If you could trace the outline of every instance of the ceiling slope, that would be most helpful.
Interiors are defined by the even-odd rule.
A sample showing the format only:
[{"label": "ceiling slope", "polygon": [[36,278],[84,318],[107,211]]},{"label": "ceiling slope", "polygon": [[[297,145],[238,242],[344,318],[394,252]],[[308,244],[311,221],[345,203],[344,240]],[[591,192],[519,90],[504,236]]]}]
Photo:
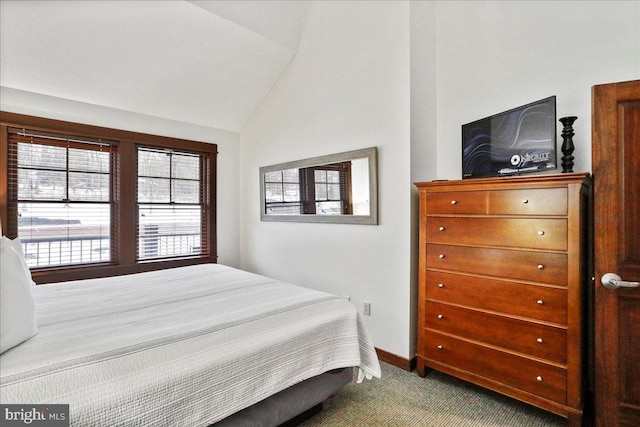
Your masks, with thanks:
[{"label": "ceiling slope", "polygon": [[300,35],[302,18],[306,7],[302,2],[266,2],[261,6],[254,4],[258,2],[152,1],[4,1],[0,1],[0,85],[5,87],[232,131],[239,132],[295,54]]}]

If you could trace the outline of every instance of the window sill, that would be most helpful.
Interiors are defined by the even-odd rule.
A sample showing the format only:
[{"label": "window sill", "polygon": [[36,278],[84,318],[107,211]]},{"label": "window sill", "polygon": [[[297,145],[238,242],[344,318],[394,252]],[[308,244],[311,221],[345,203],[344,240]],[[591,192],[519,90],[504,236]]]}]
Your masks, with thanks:
[{"label": "window sill", "polygon": [[204,256],[202,257],[182,258],[178,259],[145,261],[129,265],[103,264],[93,264],[89,265],[57,267],[40,269],[32,271],[32,277],[37,285],[74,280],[81,280],[95,278],[116,276],[179,267],[200,264],[217,262],[217,256]]}]

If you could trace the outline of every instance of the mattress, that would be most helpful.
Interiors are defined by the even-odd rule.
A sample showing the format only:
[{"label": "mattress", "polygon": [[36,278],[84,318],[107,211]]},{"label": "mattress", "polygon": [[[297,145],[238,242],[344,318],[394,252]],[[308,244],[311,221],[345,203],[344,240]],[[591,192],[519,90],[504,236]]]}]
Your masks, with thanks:
[{"label": "mattress", "polygon": [[304,380],[336,368],[356,367],[358,379],[380,377],[380,369],[374,348],[358,313],[350,302],[337,296],[297,286],[217,264],[206,264],[152,272],[39,286],[34,289],[38,327],[38,335],[0,356],[0,399],[1,403],[69,404],[71,425],[85,426],[106,425],[114,426],[151,425],[202,426],[213,423]]}]

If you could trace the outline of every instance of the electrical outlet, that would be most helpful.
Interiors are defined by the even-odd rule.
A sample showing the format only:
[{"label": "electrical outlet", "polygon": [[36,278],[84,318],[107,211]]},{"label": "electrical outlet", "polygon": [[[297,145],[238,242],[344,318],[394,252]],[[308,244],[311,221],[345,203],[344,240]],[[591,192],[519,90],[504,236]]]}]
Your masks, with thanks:
[{"label": "electrical outlet", "polygon": [[369,302],[364,302],[363,305],[363,311],[364,315],[370,316],[371,314],[371,303]]}]

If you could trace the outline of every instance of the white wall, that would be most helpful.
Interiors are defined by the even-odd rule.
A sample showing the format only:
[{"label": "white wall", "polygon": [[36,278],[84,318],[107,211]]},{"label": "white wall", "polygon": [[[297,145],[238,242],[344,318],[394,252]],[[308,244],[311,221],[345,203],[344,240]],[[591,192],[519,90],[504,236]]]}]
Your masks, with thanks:
[{"label": "white wall", "polygon": [[[409,4],[405,2],[314,2],[310,8],[297,55],[240,135],[241,193],[241,259],[243,268],[297,284],[349,296],[360,311],[364,300],[372,303],[372,315],[364,317],[376,347],[409,358],[410,316],[410,216],[409,93]],[[260,221],[258,167],[267,165],[363,148],[378,146],[379,226],[264,222]]]},{"label": "white wall", "polygon": [[[410,155],[412,183],[432,180],[437,178],[437,166],[436,162],[437,144],[437,113],[436,90],[437,86],[436,71],[436,2],[412,2],[410,10],[410,30],[411,38],[410,42],[411,62],[410,94],[411,98],[411,121],[410,130],[411,134]],[[412,335],[409,344],[411,354],[416,353],[417,338],[416,327],[417,329],[419,228],[419,195],[416,187],[411,185],[411,254],[410,261],[411,283],[411,295],[410,314]]]},{"label": "white wall", "polygon": [[[575,172],[591,172],[591,89],[592,85],[640,78],[640,2],[636,1],[512,1],[487,1],[443,2],[437,3],[437,153],[437,178],[442,179],[461,179],[461,125],[515,107],[553,95],[557,95],[557,118],[574,115],[579,119],[574,123]],[[562,142],[560,135],[563,126],[558,122],[558,147]],[[557,159],[560,173],[562,152]]]},{"label": "white wall", "polygon": [[[596,84],[640,78],[640,2],[582,1],[557,2],[443,1],[402,3],[388,2],[313,2],[298,54],[241,134],[241,260],[244,268],[296,283],[350,296],[360,310],[362,301],[372,301],[372,316],[365,319],[377,347],[408,358],[415,352],[417,249],[417,195],[411,182],[461,178],[461,124],[556,94],[558,117],[578,115],[575,125],[575,172],[591,171],[591,87]],[[378,145],[380,152],[380,197],[381,223],[378,227],[259,222],[258,166],[371,146]],[[558,147],[562,126],[558,122]]]},{"label": "white wall", "polygon": [[361,158],[351,160],[351,202],[353,215],[363,215],[367,216],[372,214],[370,207],[370,196],[369,163],[368,158]]},{"label": "white wall", "polygon": [[217,244],[219,263],[234,266],[239,266],[238,221],[238,206],[237,201],[238,185],[237,181],[238,153],[238,134],[213,128],[164,119],[126,111],[33,93],[5,87],[0,87],[0,110],[5,111],[98,126],[218,144],[217,171],[217,210]]}]

